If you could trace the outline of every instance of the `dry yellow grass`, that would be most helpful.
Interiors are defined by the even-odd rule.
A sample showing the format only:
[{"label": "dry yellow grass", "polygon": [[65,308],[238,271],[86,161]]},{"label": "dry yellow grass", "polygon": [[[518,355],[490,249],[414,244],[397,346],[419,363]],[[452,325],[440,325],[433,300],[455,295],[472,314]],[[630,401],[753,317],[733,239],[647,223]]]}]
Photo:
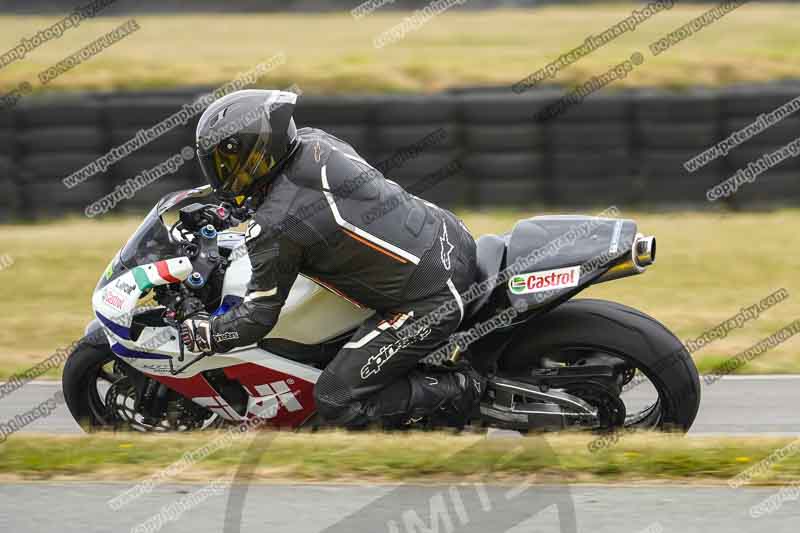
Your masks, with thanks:
[{"label": "dry yellow grass", "polygon": [[[55,90],[106,89],[222,84],[280,51],[287,53],[287,63],[264,78],[261,85],[284,86],[295,83],[308,92],[395,91],[433,91],[448,87],[485,84],[512,84],[583,42],[589,34],[597,34],[626,17],[637,4],[620,4],[548,7],[534,10],[499,10],[484,12],[445,12],[399,42],[378,50],[372,44],[375,37],[403,20],[408,13],[380,11],[357,21],[347,14],[180,15],[135,16],[142,29],[47,85]],[[747,4],[658,57],[651,57],[647,46],[715,5],[674,6],[564,70],[555,81],[567,83],[582,82],[641,50],[647,59],[644,64],[615,86],[651,85],[680,86],[699,84],[721,85],[736,81],[761,81],[800,76],[800,45],[796,31],[800,4]],[[37,74],[124,22],[125,18],[101,18],[92,20],[29,53],[27,57],[0,70],[0,88],[8,90],[27,80],[38,89]],[[0,51],[4,52],[26,37],[54,23],[58,17],[4,16],[0,18]]]}]

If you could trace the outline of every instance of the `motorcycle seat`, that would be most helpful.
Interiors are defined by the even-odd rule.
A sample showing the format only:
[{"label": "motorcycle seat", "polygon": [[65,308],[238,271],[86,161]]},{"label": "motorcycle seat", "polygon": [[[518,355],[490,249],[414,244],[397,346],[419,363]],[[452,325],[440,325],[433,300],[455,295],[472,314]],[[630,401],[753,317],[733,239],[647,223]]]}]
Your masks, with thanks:
[{"label": "motorcycle seat", "polygon": [[[507,242],[507,237],[503,237],[492,234],[488,234],[480,237],[476,242],[477,247],[476,254],[476,264],[477,270],[475,282],[480,283],[497,275],[503,267]],[[476,298],[467,304],[465,312],[465,319],[472,317],[488,302],[494,291],[491,290],[483,292]]]}]

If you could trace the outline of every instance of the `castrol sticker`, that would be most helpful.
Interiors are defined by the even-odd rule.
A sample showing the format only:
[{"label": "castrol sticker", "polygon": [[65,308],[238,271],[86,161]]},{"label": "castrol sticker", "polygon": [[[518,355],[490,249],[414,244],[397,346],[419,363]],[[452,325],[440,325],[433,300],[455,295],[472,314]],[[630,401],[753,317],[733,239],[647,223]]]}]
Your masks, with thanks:
[{"label": "castrol sticker", "polygon": [[528,294],[567,288],[577,286],[580,278],[580,266],[570,267],[517,275],[513,276],[509,281],[509,289],[514,294]]},{"label": "castrol sticker", "polygon": [[118,310],[123,310],[125,303],[125,299],[120,295],[110,288],[107,288],[104,293],[103,302],[112,307]]}]

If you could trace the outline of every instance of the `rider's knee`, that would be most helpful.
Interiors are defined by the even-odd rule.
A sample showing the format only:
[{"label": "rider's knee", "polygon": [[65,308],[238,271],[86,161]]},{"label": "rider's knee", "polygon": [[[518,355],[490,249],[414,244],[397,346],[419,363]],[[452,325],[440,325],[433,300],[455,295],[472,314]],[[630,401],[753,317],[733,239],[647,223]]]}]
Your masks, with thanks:
[{"label": "rider's knee", "polygon": [[336,421],[345,417],[349,412],[354,400],[353,399],[351,388],[342,380],[336,375],[326,370],[323,371],[315,385],[313,393],[317,410],[321,417],[327,421]]}]

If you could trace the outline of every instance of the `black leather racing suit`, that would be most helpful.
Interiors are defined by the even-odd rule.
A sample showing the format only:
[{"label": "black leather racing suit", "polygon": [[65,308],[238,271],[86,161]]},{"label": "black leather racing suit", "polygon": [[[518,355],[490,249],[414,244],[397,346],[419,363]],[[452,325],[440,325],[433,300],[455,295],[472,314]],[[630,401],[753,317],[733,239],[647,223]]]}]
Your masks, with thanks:
[{"label": "black leather racing suit", "polygon": [[[272,328],[299,272],[360,306],[376,310],[321,374],[315,386],[315,398],[320,414],[329,421],[347,425],[361,425],[370,421],[406,415],[425,415],[436,406],[435,380],[415,372],[416,363],[448,338],[463,318],[464,309],[460,296],[475,279],[475,242],[463,224],[452,213],[413,196],[366,163],[350,145],[321,130],[305,128],[298,131],[299,148],[272,183],[248,230],[246,242],[252,265],[252,277],[244,303],[211,321],[214,350],[221,352],[260,341]],[[442,306],[452,311],[409,338],[397,332]]]}]

